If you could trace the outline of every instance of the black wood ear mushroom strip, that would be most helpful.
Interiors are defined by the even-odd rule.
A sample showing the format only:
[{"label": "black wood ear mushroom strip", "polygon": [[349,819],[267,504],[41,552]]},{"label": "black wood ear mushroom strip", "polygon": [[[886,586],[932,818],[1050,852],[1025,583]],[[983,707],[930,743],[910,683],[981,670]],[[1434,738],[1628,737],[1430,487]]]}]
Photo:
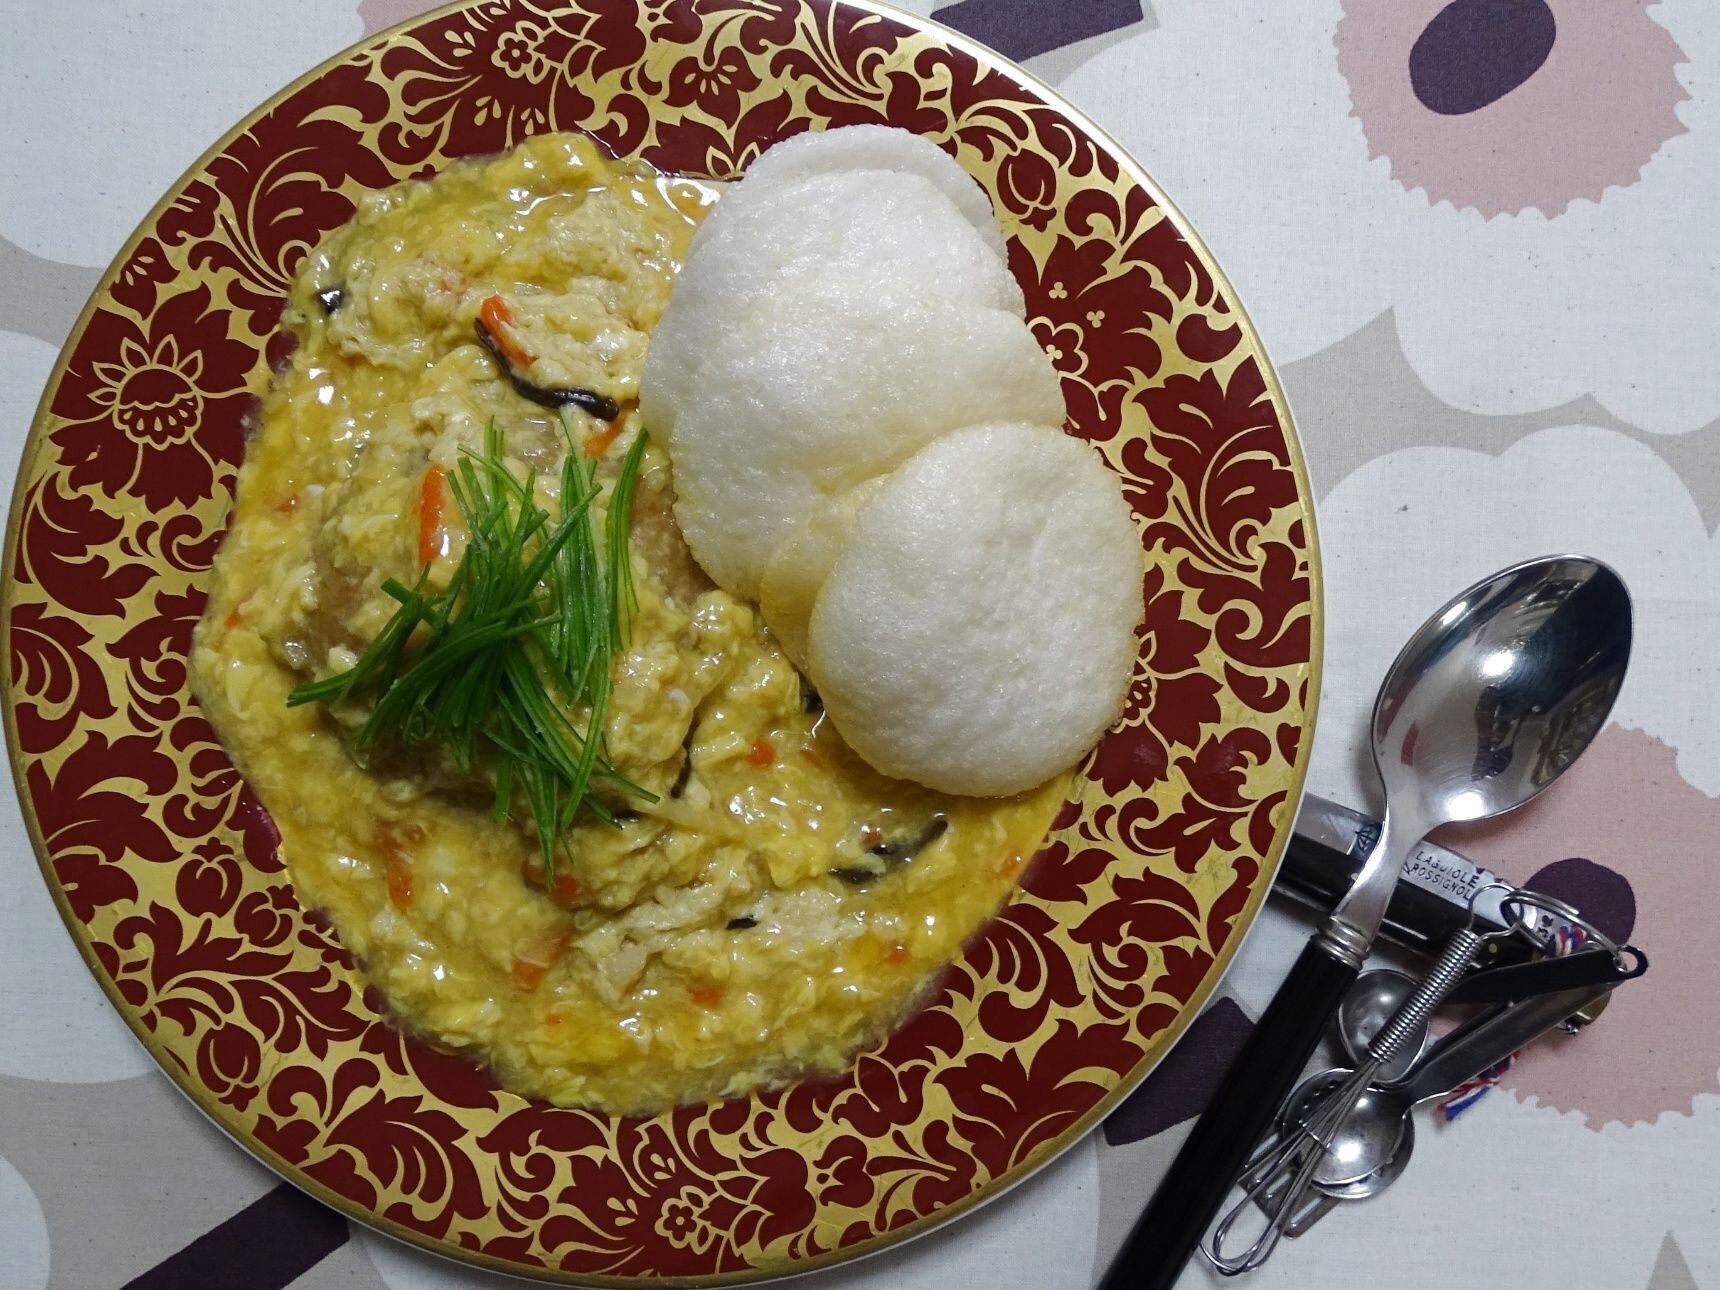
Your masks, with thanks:
[{"label": "black wood ear mushroom strip", "polygon": [[876,857],[869,862],[835,867],[829,871],[832,876],[852,885],[862,885],[882,876],[892,868],[910,861],[920,852],[941,837],[948,827],[948,820],[941,814],[937,814],[916,834],[878,843],[868,849],[868,857]]},{"label": "black wood ear mushroom strip", "polygon": [[[478,340],[495,360],[517,393],[540,406],[555,408],[574,406],[603,422],[613,422],[621,415],[620,405],[615,399],[584,388],[551,388],[539,386],[525,379],[516,372],[483,320],[479,318],[474,322]],[[336,285],[317,290],[315,296],[325,315],[330,315],[345,303],[346,295],[344,286]]]},{"label": "black wood ear mushroom strip", "polygon": [[517,393],[540,406],[551,407],[575,406],[601,421],[612,422],[621,415],[620,405],[615,399],[583,388],[548,388],[535,385],[518,375],[481,317],[474,324],[479,341],[495,360]]}]

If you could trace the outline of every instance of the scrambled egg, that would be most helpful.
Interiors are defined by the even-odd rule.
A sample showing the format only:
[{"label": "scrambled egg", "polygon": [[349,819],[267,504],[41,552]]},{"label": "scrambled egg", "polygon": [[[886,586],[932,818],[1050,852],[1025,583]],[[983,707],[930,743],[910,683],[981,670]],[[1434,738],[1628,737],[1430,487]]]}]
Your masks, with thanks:
[{"label": "scrambled egg", "polygon": [[[294,686],[349,667],[394,611],[382,580],[446,579],[462,545],[458,514],[436,482],[496,423],[513,471],[554,482],[567,442],[562,417],[607,482],[640,429],[633,405],[643,356],[689,238],[716,191],[606,159],[583,137],[559,135],[364,198],[352,221],[306,259],[286,315],[299,345],[268,396],[238,484],[236,507],[194,648],[194,687],[223,741],[273,816],[300,900],[325,911],[402,1026],[489,1065],[508,1089],[558,1103],[632,1114],[836,1071],[910,1014],[942,968],[1007,895],[1065,795],[1067,776],[1012,800],[961,800],[877,775],[846,748],[753,609],[713,587],[689,556],[673,524],[670,462],[648,448],[633,507],[632,564],[639,602],[628,646],[615,663],[606,747],[617,768],[660,800],[608,797],[618,828],[584,813],[564,837],[564,856],[549,883],[528,813],[493,820],[489,786],[437,760],[384,751],[362,766],[345,743],[351,730],[320,704],[288,708]],[[510,377],[540,389],[578,387],[616,401],[623,413],[615,423],[529,401]],[[486,309],[506,308],[507,353],[487,353],[475,331]]]}]

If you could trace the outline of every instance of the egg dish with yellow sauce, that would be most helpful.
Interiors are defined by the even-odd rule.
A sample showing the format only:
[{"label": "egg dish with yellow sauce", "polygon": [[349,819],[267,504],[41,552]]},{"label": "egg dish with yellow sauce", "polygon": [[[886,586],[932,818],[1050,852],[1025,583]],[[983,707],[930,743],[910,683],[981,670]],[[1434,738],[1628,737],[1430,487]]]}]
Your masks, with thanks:
[{"label": "egg dish with yellow sauce", "polygon": [[[1007,897],[1071,787],[1073,764],[1121,708],[1139,613],[1140,552],[1120,499],[1095,522],[1119,557],[1099,573],[1108,602],[1023,615],[1002,602],[949,606],[1025,524],[1013,578],[977,579],[1068,596],[1069,572],[1040,554],[1071,490],[1103,467],[1065,434],[1050,364],[1014,393],[961,395],[935,345],[907,358],[886,396],[824,394],[803,333],[851,348],[827,379],[852,386],[871,346],[911,346],[916,317],[1018,347],[1027,331],[987,208],[918,149],[844,131],[817,156],[803,148],[724,189],[607,157],[583,135],[553,135],[364,197],[351,220],[305,258],[284,318],[298,344],[264,399],[193,654],[195,693],[274,822],[298,898],[324,911],[399,1025],[436,1046],[470,1055],[515,1093],[622,1115],[838,1073],[921,1005],[941,970]],[[980,286],[922,302],[872,277],[852,246],[824,247],[821,281],[773,229],[807,211],[856,210],[843,176],[860,173],[910,243],[944,228]],[[968,459],[1019,465],[1017,505],[926,504]],[[901,328],[869,325],[883,299]],[[692,488],[679,498],[675,472],[684,452]],[[1045,686],[1043,660],[1062,656],[1057,685]],[[744,254],[744,236],[770,240],[769,255]]]}]

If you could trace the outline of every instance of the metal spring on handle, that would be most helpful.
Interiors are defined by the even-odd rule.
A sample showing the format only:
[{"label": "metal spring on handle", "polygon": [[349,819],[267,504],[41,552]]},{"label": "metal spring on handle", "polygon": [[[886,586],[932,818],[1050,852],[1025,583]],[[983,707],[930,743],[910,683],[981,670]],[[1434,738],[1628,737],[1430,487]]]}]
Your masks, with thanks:
[{"label": "metal spring on handle", "polygon": [[1440,1004],[1466,973],[1475,951],[1483,942],[1483,937],[1470,927],[1454,932],[1430,971],[1417,988],[1369,1044],[1366,1057],[1380,1066],[1393,1059],[1409,1039],[1418,1034]]}]

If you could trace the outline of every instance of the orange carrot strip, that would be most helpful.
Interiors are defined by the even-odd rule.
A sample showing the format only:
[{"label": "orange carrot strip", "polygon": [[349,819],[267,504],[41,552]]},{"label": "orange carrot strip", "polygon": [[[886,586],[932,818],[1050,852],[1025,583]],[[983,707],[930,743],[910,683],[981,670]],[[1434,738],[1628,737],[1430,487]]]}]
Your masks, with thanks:
[{"label": "orange carrot strip", "polygon": [[899,965],[905,963],[909,956],[908,946],[898,942],[891,945],[886,952],[885,957],[887,962],[894,965]]},{"label": "orange carrot strip", "polygon": [[561,869],[556,875],[550,894],[555,901],[566,906],[572,906],[578,902],[582,893],[582,886],[573,874]]},{"label": "orange carrot strip", "polygon": [[604,429],[589,436],[584,440],[583,449],[587,456],[600,459],[621,433],[622,425],[618,419]]},{"label": "orange carrot strip", "polygon": [[720,1005],[723,996],[721,988],[711,983],[703,982],[694,985],[690,988],[689,993],[694,1002],[707,1009],[713,1009]]},{"label": "orange carrot strip", "polygon": [[532,989],[541,981],[565,949],[573,935],[572,928],[541,937],[516,950],[512,967],[512,974],[517,982],[526,989]]},{"label": "orange carrot strip", "polygon": [[774,764],[776,758],[775,749],[768,739],[761,738],[754,743],[748,753],[746,759],[750,764],[759,767],[768,767]]},{"label": "orange carrot strip", "polygon": [[549,970],[549,965],[539,964],[517,958],[512,965],[512,974],[517,983],[526,989],[533,989],[540,983]]},{"label": "orange carrot strip", "polygon": [[300,500],[297,494],[289,494],[281,499],[274,508],[277,513],[288,514],[297,509]]},{"label": "orange carrot strip", "polygon": [[535,355],[526,349],[513,335],[511,330],[514,320],[510,308],[500,296],[492,295],[484,300],[480,307],[480,318],[489,334],[510,364],[516,367],[529,366],[535,359]]},{"label": "orange carrot strip", "polygon": [[420,844],[425,838],[423,828],[411,823],[398,830],[384,829],[378,833],[378,844],[383,853],[390,901],[398,909],[404,910],[411,905],[413,894],[413,874],[408,846]]},{"label": "orange carrot strip", "polygon": [[232,630],[239,626],[242,620],[240,611],[236,606],[227,616],[225,620],[225,629]]},{"label": "orange carrot strip", "polygon": [[425,474],[421,490],[419,540],[419,559],[421,565],[428,565],[438,558],[447,554],[448,542],[442,519],[446,493],[446,470],[440,465],[432,465]]},{"label": "orange carrot strip", "polygon": [[390,901],[397,909],[404,910],[411,905],[413,894],[413,876],[409,861],[402,853],[390,852],[385,855],[386,875]]}]

